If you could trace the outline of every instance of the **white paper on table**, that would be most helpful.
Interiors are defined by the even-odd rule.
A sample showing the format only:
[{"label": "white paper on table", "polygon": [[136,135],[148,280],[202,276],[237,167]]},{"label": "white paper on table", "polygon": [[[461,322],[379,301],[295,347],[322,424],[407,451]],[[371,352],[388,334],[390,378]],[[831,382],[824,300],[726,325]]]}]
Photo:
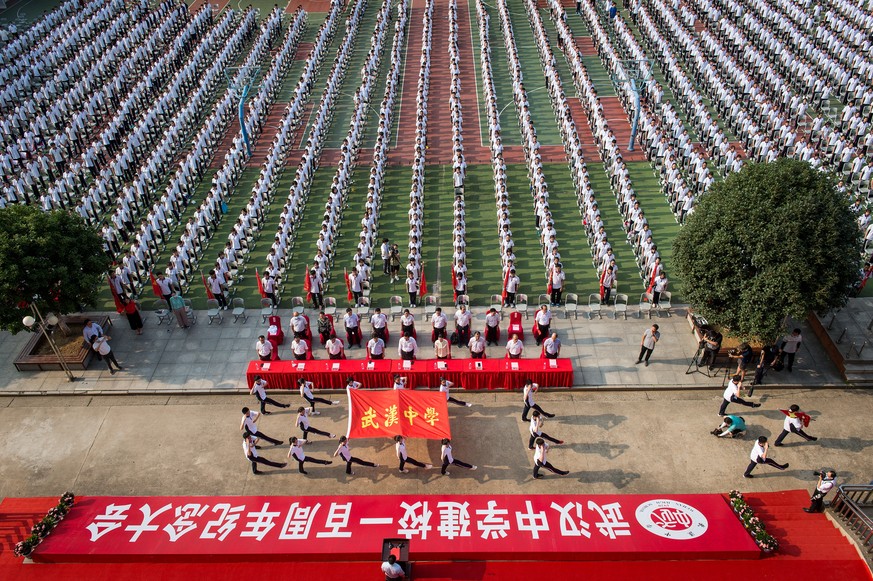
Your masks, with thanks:
[{"label": "white paper on table", "polygon": [[553,359],[550,359],[549,361],[550,365],[549,364],[550,368],[554,368],[553,369],[558,367],[558,363],[557,360]]},{"label": "white paper on table", "polygon": [[443,370],[447,369],[447,365],[446,363],[442,361],[438,361],[437,364],[438,369]]},{"label": "white paper on table", "polygon": [[411,364],[412,362],[408,360],[404,360],[402,365],[403,369],[407,369],[407,370],[411,368]]},{"label": "white paper on table", "polygon": [[299,371],[303,371],[305,368],[305,363],[301,363],[303,362],[297,364],[297,370]]},{"label": "white paper on table", "polygon": [[373,361],[368,361],[367,365],[367,369],[370,370],[374,369],[375,365]]},{"label": "white paper on table", "polygon": [[269,362],[261,364],[261,369],[264,370],[269,370],[270,368],[270,364]]},{"label": "white paper on table", "polygon": [[340,364],[338,363],[333,363],[332,366],[332,370],[334,371],[338,371],[340,368]]},{"label": "white paper on table", "polygon": [[519,366],[517,362],[511,362],[511,369],[515,371],[519,370]]}]

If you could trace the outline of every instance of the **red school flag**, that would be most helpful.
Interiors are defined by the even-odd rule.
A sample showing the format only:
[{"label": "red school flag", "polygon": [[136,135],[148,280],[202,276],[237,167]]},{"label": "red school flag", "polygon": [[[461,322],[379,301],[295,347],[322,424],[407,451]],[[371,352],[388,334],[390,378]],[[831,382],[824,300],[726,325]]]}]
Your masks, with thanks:
[{"label": "red school flag", "polygon": [[457,276],[453,266],[451,272],[452,283],[453,291],[453,301],[457,303],[457,298],[458,294],[457,289]]},{"label": "red school flag", "polygon": [[427,283],[423,267],[422,272],[419,293],[419,297],[423,298],[428,292],[427,289]]},{"label": "red school flag", "polygon": [[347,300],[350,302],[354,300],[354,294],[352,293],[350,281],[348,273],[346,268],[344,268],[344,276],[345,282],[347,289]]},{"label": "red school flag", "polygon": [[502,299],[505,304],[507,297],[507,291],[508,281],[510,274],[510,270],[508,267],[504,275],[502,291]]},{"label": "red school flag", "polygon": [[303,288],[306,294],[306,302],[312,302],[312,292],[311,294],[312,284],[310,274],[308,269],[305,269],[305,276],[304,281]]},{"label": "red school flag", "polygon": [[113,297],[117,313],[121,313],[125,312],[125,308],[121,301],[120,297],[116,291],[111,279],[107,274],[107,281],[109,285],[110,291]]},{"label": "red school flag", "polygon": [[600,299],[603,300],[605,295],[604,279],[605,279],[607,272],[607,267],[605,265],[600,278],[599,285]]},{"label": "red school flag", "polygon": [[259,293],[262,298],[266,298],[266,294],[264,290],[263,283],[263,282],[260,276],[257,267],[255,272],[258,290]]},{"label": "red school flag", "polygon": [[547,275],[548,280],[547,287],[547,295],[551,295],[553,290],[552,283],[552,269],[549,269]]},{"label": "red school flag", "polygon": [[150,270],[150,278],[153,292],[158,299],[163,299],[163,295],[160,287],[155,277],[154,273]]},{"label": "red school flag", "polygon": [[648,286],[646,290],[646,294],[651,294],[654,287],[656,278],[658,273],[658,269],[657,268],[653,268],[652,276],[651,276],[649,285]]},{"label": "red school flag", "polygon": [[214,294],[211,289],[203,272],[201,270],[201,278],[203,283],[206,290],[207,299],[210,300],[214,300],[215,298]]}]

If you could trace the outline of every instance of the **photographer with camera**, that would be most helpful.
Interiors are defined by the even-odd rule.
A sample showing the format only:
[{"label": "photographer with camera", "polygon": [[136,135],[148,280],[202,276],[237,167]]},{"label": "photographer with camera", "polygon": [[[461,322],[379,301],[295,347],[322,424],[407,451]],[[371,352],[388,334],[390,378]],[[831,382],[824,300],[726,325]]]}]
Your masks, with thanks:
[{"label": "photographer with camera", "polygon": [[745,435],[746,427],[745,420],[741,416],[731,415],[723,417],[723,421],[720,426],[714,429],[711,434],[718,437],[741,438]]},{"label": "photographer with camera", "polygon": [[708,362],[710,371],[714,369],[717,356],[722,344],[723,336],[713,329],[707,328],[701,341],[700,346],[704,350],[699,365],[705,367]]},{"label": "photographer with camera", "polygon": [[810,501],[810,506],[802,509],[808,513],[819,513],[824,511],[824,498],[830,491],[834,487],[837,474],[834,470],[827,470],[823,469],[813,473],[819,477],[815,491],[812,495]]}]

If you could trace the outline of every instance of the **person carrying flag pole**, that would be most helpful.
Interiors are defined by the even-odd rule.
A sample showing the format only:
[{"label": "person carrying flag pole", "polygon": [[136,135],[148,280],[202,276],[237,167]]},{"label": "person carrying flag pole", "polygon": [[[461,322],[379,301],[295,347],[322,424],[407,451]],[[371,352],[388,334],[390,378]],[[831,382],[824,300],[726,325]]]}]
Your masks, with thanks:
[{"label": "person carrying flag pole", "polygon": [[[201,279],[206,290],[207,299],[210,300],[216,299],[207,281],[205,276],[201,270]],[[260,280],[259,278],[259,289],[260,287]]]},{"label": "person carrying flag pole", "polygon": [[782,431],[776,439],[773,445],[777,447],[783,445],[782,442],[789,433],[794,433],[802,437],[807,441],[815,441],[819,438],[810,435],[804,432],[804,428],[808,427],[812,419],[808,414],[800,410],[798,404],[793,404],[787,409],[779,409],[786,416],[784,422]]},{"label": "person carrying flag pole", "polygon": [[305,268],[305,274],[303,286],[303,289],[305,293],[305,301],[312,303],[312,282],[309,270]]},{"label": "person carrying flag pole", "polygon": [[347,299],[350,303],[354,300],[354,296],[351,289],[351,284],[348,272],[346,268],[344,268],[344,278],[347,289]]},{"label": "person carrying flag pole", "polygon": [[451,273],[453,293],[453,302],[457,303],[458,294],[458,281],[456,273],[454,268],[452,268]]},{"label": "person carrying flag pole", "polygon": [[609,302],[613,288],[615,288],[616,278],[614,271],[614,267],[610,265],[602,271],[600,282],[600,293],[601,301],[604,305]]},{"label": "person carrying flag pole", "polygon": [[427,288],[427,284],[424,269],[424,264],[422,264],[420,284],[419,287],[419,298],[423,300],[421,300],[422,303],[424,298],[428,293]]},{"label": "person carrying flag pole", "polygon": [[255,276],[257,283],[258,291],[261,298],[267,298],[267,296],[263,284],[263,282],[260,276],[257,267],[255,271]]}]

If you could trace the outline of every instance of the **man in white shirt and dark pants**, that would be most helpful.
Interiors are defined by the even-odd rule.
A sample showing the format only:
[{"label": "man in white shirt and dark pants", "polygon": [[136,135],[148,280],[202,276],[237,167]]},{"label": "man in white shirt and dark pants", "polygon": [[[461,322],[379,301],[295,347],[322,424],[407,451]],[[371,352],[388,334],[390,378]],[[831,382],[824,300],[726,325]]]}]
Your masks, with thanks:
[{"label": "man in white shirt and dark pants", "polygon": [[642,336],[640,353],[636,365],[645,361],[645,366],[649,366],[649,359],[657,342],[660,338],[659,325],[653,324],[651,328],[647,329]]},{"label": "man in white shirt and dark pants", "polygon": [[441,452],[442,462],[441,475],[448,475],[447,468],[450,464],[460,466],[472,470],[476,470],[478,466],[469,464],[460,460],[453,458],[451,442],[447,437],[441,440]]},{"label": "man in white shirt and dark pants", "polygon": [[283,468],[288,464],[275,462],[259,457],[256,445],[256,439],[247,430],[243,435],[243,448],[245,457],[250,461],[253,474],[258,475],[262,473],[257,468],[258,463],[278,468]]},{"label": "man in white shirt and dark pants", "polygon": [[723,394],[723,401],[718,412],[720,416],[724,416],[728,405],[731,403],[737,403],[744,406],[754,408],[762,407],[760,403],[749,402],[741,398],[742,386],[742,379],[740,375],[736,373],[732,378],[725,390]]},{"label": "man in white shirt and dark pants", "polygon": [[259,376],[255,376],[255,380],[250,390],[250,394],[254,395],[260,404],[260,413],[264,415],[268,415],[272,412],[265,411],[265,407],[268,403],[280,408],[288,408],[292,404],[283,404],[274,400],[266,396],[266,388],[268,383]]},{"label": "man in white shirt and dark pants", "polygon": [[830,491],[834,487],[837,474],[834,470],[829,470],[817,473],[819,479],[815,491],[811,497],[810,502],[810,507],[802,509],[808,513],[824,512],[824,506],[823,502],[824,498]]},{"label": "man in white shirt and dark pants", "polygon": [[752,478],[755,476],[751,473],[758,464],[767,464],[783,471],[789,467],[788,463],[781,465],[767,457],[769,446],[766,437],[762,436],[757,439],[750,456],[750,462],[744,474],[744,478]]},{"label": "man in white shirt and dark pants", "polygon": [[274,439],[260,432],[256,424],[260,416],[259,412],[252,411],[247,407],[242,407],[242,415],[240,430],[244,432],[248,432],[254,437],[263,439],[275,445],[281,444],[281,440]]},{"label": "man in white shirt and dark pants", "polygon": [[790,372],[792,371],[796,355],[799,350],[802,343],[802,337],[800,328],[795,328],[790,335],[783,338],[779,354],[779,359],[785,363],[785,369]]}]

